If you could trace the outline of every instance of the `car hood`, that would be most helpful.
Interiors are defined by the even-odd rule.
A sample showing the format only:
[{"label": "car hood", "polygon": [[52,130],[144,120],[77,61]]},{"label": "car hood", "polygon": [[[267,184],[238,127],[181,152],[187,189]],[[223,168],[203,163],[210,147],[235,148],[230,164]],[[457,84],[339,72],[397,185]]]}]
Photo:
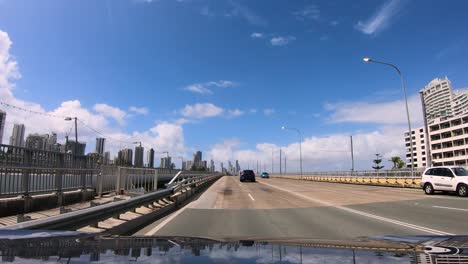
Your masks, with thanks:
[{"label": "car hood", "polygon": [[320,263],[324,261],[340,263],[354,261],[358,263],[390,262],[413,263],[419,260],[430,260],[434,263],[441,259],[450,259],[463,261],[468,259],[468,236],[393,236],[363,237],[350,240],[326,240],[299,238],[278,239],[274,238],[258,238],[245,237],[214,239],[187,237],[136,237],[102,236],[85,233],[66,231],[62,232],[40,231],[0,231],[0,250],[3,261],[23,263],[30,263],[36,260],[59,261],[65,259],[71,261],[89,262],[94,261],[114,263],[118,262],[125,263],[131,261],[167,263],[215,263],[219,262],[230,263],[248,263],[265,262],[298,263],[307,262]]}]

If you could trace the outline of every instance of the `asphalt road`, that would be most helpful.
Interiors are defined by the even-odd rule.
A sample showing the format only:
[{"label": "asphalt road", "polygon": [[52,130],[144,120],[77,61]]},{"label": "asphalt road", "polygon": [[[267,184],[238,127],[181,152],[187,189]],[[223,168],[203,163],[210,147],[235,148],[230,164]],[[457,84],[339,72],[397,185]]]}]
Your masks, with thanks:
[{"label": "asphalt road", "polygon": [[186,236],[217,238],[258,237],[336,239],[349,239],[363,236],[386,235],[468,235],[468,198],[438,194],[430,196],[424,194],[421,190],[333,183],[304,181],[287,179],[259,179],[254,183],[247,182],[241,183],[237,177],[225,176],[219,180],[193,202],[169,216],[146,227],[136,234],[141,235]]}]

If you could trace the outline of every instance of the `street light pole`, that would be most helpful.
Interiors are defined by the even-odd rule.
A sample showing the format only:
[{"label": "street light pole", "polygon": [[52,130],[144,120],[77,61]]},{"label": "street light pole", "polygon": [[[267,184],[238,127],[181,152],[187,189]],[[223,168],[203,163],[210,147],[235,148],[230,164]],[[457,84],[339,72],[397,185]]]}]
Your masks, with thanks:
[{"label": "street light pole", "polygon": [[396,66],[390,63],[383,62],[374,60],[366,57],[362,60],[365,62],[371,62],[389,66],[395,69],[399,75],[400,76],[401,84],[402,89],[405,101],[406,112],[408,125],[410,139],[411,157],[411,175],[413,178],[414,174],[414,162],[413,145],[412,132],[408,104],[406,90],[403,77],[401,72],[399,68]]},{"label": "street light pole", "polygon": [[302,178],[303,173],[302,156],[302,149],[301,145],[304,137],[303,136],[302,132],[299,129],[295,128],[291,128],[283,126],[282,125],[282,129],[285,130],[292,130],[296,131],[299,134],[300,138],[299,144],[300,156],[300,174]]},{"label": "street light pole", "polygon": [[78,135],[77,128],[77,117],[65,117],[65,121],[70,121],[74,119],[75,131],[75,142],[73,152],[74,156],[78,155],[77,154]]}]

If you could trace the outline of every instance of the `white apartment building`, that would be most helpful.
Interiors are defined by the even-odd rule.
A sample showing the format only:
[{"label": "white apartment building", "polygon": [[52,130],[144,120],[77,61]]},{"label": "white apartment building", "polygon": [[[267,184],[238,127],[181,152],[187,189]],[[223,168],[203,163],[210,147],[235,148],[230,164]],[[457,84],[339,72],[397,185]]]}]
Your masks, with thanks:
[{"label": "white apartment building", "polygon": [[454,94],[452,90],[451,84],[447,77],[443,79],[439,78],[434,79],[420,91],[425,109],[425,116],[428,124],[430,124],[436,119],[441,117],[450,116],[454,115],[453,106],[453,100]]},{"label": "white apartment building", "polygon": [[427,166],[458,165],[468,165],[468,91],[453,91],[450,80],[446,77],[442,79],[438,78],[434,79],[423,89],[420,92],[424,111],[425,125],[427,131],[426,137],[429,142],[425,149],[429,148],[427,159]]},{"label": "white apartment building", "polygon": [[416,168],[424,168],[428,166],[428,143],[426,139],[425,127],[420,127],[412,130],[411,134],[411,138],[413,142],[413,156],[414,160],[411,160],[411,147],[410,136],[408,132],[404,133],[405,138],[406,154],[406,158],[407,162],[406,163],[407,167],[411,167],[412,165]]},{"label": "white apartment building", "polygon": [[429,127],[429,132],[431,157],[433,166],[458,165],[466,166],[468,163],[468,113],[466,114],[454,117],[444,117],[434,121]]}]

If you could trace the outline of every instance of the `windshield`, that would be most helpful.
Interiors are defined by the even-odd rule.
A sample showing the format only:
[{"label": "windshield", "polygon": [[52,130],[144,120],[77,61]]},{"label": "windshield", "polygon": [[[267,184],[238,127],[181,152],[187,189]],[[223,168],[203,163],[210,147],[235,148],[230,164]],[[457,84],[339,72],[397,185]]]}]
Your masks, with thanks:
[{"label": "windshield", "polygon": [[448,236],[468,233],[467,217],[468,207],[468,1],[344,0],[78,0],[0,0],[0,229],[64,231],[121,236],[166,237],[178,245],[176,237],[249,240],[271,240],[316,239],[346,241],[362,237],[424,235]]},{"label": "windshield", "polygon": [[462,168],[454,168],[451,170],[453,170],[456,176],[468,176],[468,171],[466,169]]}]

